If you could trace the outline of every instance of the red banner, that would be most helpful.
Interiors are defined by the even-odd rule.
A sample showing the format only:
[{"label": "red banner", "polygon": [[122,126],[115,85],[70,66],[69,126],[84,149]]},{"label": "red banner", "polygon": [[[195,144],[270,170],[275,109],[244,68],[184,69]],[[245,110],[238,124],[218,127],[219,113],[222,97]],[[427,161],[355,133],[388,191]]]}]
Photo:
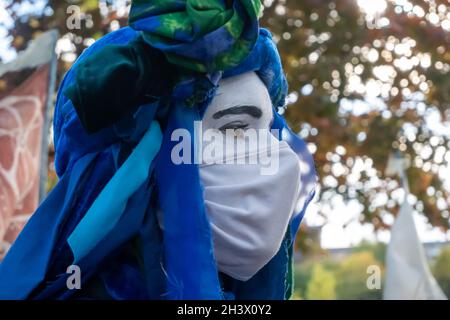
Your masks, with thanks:
[{"label": "red banner", "polygon": [[41,163],[41,152],[47,152],[47,146],[42,145],[44,134],[48,135],[46,123],[46,118],[51,64],[50,60],[48,63],[38,66],[26,67],[21,70],[15,70],[9,71],[2,75],[0,82],[0,226],[0,259],[6,252],[39,204],[39,197],[41,181],[41,166],[46,164]]}]

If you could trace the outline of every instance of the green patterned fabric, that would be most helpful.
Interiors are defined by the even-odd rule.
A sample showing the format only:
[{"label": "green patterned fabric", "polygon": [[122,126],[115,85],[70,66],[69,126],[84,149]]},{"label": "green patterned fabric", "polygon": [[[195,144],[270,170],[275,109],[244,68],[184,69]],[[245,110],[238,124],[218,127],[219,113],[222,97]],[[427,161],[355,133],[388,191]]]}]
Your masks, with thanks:
[{"label": "green patterned fabric", "polygon": [[145,41],[152,46],[162,50],[170,62],[196,72],[213,72],[226,70],[238,65],[247,57],[257,40],[259,31],[258,18],[261,7],[260,0],[136,0],[132,2],[129,21],[131,27],[142,32]]}]

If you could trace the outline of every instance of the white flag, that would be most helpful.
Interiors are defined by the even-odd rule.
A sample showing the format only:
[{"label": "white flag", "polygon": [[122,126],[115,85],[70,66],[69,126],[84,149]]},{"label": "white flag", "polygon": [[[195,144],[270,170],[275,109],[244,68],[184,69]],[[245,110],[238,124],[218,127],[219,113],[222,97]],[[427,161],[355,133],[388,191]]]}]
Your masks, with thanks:
[{"label": "white flag", "polygon": [[427,262],[423,247],[419,239],[415,226],[412,214],[413,210],[406,200],[402,205],[395,222],[391,230],[391,238],[387,249],[386,258],[386,278],[384,290],[384,300],[446,300],[447,298],[432,275]]}]

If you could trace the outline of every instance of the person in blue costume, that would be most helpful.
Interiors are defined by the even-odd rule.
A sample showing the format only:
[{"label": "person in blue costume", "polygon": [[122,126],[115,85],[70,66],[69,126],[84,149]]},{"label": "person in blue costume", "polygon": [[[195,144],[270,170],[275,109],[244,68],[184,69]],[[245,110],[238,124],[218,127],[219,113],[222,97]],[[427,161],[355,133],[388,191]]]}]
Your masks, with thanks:
[{"label": "person in blue costume", "polygon": [[[212,7],[205,10],[203,1],[182,1],[152,1],[133,1],[129,26],[115,31],[98,40],[81,55],[65,76],[58,91],[54,120],[55,167],[60,180],[34,214],[0,265],[0,299],[289,299],[293,289],[293,244],[297,230],[314,193],[316,178],[313,160],[304,143],[288,126],[278,111],[284,107],[287,85],[279,55],[269,31],[259,27],[257,21],[258,1],[251,7],[243,1],[211,1]],[[181,139],[174,139],[179,129],[193,137],[210,129],[217,133],[235,132],[234,139],[248,129],[277,130],[277,134],[265,134],[271,146],[275,146],[279,167],[273,174],[259,174],[260,165],[228,165],[196,162],[199,148],[193,138],[174,162],[174,150],[179,150]],[[68,288],[73,264],[81,271],[81,288]],[[166,23],[174,19],[173,12],[180,21],[190,21],[192,28]],[[200,25],[195,25],[199,15],[208,12]],[[178,15],[185,11],[194,21]],[[259,155],[260,149],[251,151]]]}]

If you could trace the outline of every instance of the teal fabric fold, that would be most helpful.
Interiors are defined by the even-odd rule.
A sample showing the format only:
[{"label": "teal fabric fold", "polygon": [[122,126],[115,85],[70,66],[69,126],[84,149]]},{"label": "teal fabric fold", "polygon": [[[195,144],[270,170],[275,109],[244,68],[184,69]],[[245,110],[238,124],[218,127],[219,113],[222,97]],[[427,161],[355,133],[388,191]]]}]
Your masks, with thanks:
[{"label": "teal fabric fold", "polygon": [[162,135],[160,128],[157,122],[153,121],[150,127],[134,150],[97,197],[88,211],[67,240],[74,256],[74,263],[76,263],[84,257],[111,231],[120,219],[129,199],[144,182],[151,173],[149,169],[153,160],[161,147]]}]

